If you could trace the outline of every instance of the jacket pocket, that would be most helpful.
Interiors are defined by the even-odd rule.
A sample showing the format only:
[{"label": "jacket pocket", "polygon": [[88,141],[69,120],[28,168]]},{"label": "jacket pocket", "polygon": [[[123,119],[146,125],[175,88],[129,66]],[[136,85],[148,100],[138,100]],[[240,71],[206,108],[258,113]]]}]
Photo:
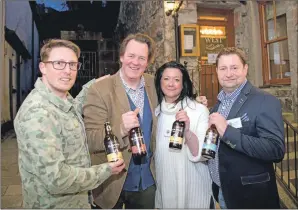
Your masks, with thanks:
[{"label": "jacket pocket", "polygon": [[248,185],[253,184],[262,183],[270,181],[270,174],[267,172],[264,173],[256,175],[241,176],[241,179],[242,185]]}]

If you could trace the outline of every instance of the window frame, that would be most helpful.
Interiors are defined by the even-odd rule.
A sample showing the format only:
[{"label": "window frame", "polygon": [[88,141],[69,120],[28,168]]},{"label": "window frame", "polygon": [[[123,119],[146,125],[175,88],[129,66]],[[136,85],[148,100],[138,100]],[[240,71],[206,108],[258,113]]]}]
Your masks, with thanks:
[{"label": "window frame", "polygon": [[[269,44],[280,42],[286,40],[288,40],[288,36],[276,37],[272,40],[268,40],[267,24],[266,17],[265,9],[267,2],[258,2],[259,9],[260,25],[261,40],[262,54],[262,67],[263,81],[264,85],[279,84],[291,84],[291,80],[289,76],[289,78],[277,79],[270,79],[270,62],[269,58],[268,51]],[[275,29],[276,32],[276,17],[277,19],[276,13],[276,9],[275,0],[273,0],[273,17]]]}]

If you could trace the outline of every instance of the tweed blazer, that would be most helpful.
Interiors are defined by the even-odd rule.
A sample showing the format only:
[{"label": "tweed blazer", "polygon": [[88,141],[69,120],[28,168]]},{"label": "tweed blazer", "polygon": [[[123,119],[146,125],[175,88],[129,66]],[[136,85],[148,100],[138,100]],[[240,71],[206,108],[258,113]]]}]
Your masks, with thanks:
[{"label": "tweed blazer", "polygon": [[[121,138],[120,126],[122,115],[130,110],[130,104],[123,84],[120,77],[120,73],[119,70],[116,74],[92,85],[89,89],[86,102],[83,108],[83,112],[88,144],[91,156],[92,165],[95,165],[107,162],[107,159],[104,150],[104,135],[105,137],[104,122],[110,121],[113,133],[117,136],[126,166],[127,170],[132,156],[130,150],[128,137]],[[96,204],[103,208],[109,209],[114,207],[121,193],[127,174],[128,173],[124,171],[117,175],[113,175],[106,181],[93,191],[94,200]],[[154,77],[148,74],[144,74],[145,84],[145,89],[148,97],[152,115],[152,129],[150,147],[153,156],[155,150],[156,126],[157,120],[154,114],[154,110],[157,105],[157,97],[154,82]],[[150,167],[153,175],[155,177],[154,161],[152,158]]]}]

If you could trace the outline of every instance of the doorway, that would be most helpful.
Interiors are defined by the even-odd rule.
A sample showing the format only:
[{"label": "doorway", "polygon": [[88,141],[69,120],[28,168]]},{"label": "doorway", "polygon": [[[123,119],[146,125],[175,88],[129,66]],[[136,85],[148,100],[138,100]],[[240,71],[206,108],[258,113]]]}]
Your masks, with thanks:
[{"label": "doorway", "polygon": [[212,9],[208,8],[198,8],[198,23],[200,35],[200,56],[198,60],[199,73],[200,81],[199,91],[200,95],[206,96],[208,100],[208,107],[213,107],[217,101],[217,96],[222,86],[219,85],[216,73],[216,67],[215,63],[217,55],[222,48],[227,47],[235,46],[234,21],[233,10]]}]

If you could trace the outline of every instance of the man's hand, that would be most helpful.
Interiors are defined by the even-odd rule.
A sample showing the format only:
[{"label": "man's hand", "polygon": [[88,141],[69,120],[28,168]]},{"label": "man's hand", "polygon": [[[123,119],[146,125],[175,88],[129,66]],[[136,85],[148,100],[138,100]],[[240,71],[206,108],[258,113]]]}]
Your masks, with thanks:
[{"label": "man's hand", "polygon": [[190,121],[186,111],[182,110],[181,110],[177,112],[176,115],[176,120],[183,122],[185,122],[185,132],[188,132],[189,130],[190,125]]},{"label": "man's hand", "polygon": [[215,125],[220,136],[221,137],[223,136],[225,132],[228,125],[228,124],[226,120],[222,115],[217,112],[213,113],[209,116],[209,127],[213,124]]},{"label": "man's hand", "polygon": [[206,97],[207,96],[197,96],[196,99],[197,102],[202,104],[206,106],[208,106],[208,101]]},{"label": "man's hand", "polygon": [[123,114],[122,117],[122,122],[120,126],[121,132],[122,137],[127,136],[129,132],[132,128],[138,127],[140,126],[139,121],[137,116],[139,112],[139,108],[137,108],[133,111],[130,111]]},{"label": "man's hand", "polygon": [[95,82],[98,82],[106,78],[110,77],[110,74],[106,75],[105,75],[101,77],[97,78]]},{"label": "man's hand", "polygon": [[112,170],[112,174],[118,174],[125,168],[125,164],[123,160],[121,159],[117,160],[119,161],[114,162],[110,162],[109,165],[110,166]]}]

